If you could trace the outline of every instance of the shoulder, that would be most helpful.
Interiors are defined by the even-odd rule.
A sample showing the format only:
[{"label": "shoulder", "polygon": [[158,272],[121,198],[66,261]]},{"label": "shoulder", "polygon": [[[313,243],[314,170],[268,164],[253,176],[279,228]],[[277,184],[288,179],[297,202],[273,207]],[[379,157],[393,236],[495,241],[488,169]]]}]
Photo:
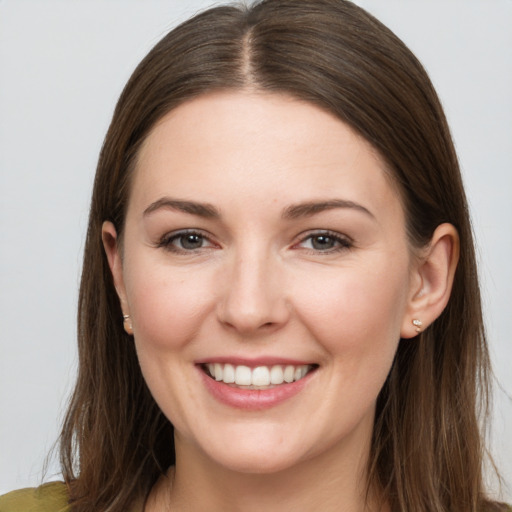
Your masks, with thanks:
[{"label": "shoulder", "polygon": [[69,512],[70,508],[68,504],[68,492],[65,484],[61,482],[51,482],[36,488],[28,488],[13,491],[0,497],[0,512]]}]

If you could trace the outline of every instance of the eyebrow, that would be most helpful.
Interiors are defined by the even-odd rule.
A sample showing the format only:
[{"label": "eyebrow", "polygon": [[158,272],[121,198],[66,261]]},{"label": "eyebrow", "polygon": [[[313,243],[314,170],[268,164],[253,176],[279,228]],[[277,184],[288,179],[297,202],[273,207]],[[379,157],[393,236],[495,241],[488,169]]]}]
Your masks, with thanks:
[{"label": "eyebrow", "polygon": [[339,199],[333,199],[319,202],[312,201],[289,206],[283,210],[282,217],[286,219],[296,219],[302,217],[309,217],[321,212],[328,210],[340,208],[357,210],[375,219],[375,216],[366,208],[360,204],[352,201]]},{"label": "eyebrow", "polygon": [[[300,203],[288,206],[281,213],[282,218],[291,220],[303,217],[309,217],[328,210],[340,208],[345,209],[352,209],[363,213],[374,219],[374,215],[366,208],[358,203],[352,201],[340,199],[333,199],[322,201],[312,201]],[[160,209],[166,209],[178,211],[210,219],[219,219],[221,216],[219,210],[211,204],[163,197],[152,203],[144,210],[143,215],[146,216]]]},{"label": "eyebrow", "polygon": [[206,218],[213,218],[215,219],[220,218],[220,213],[213,205],[206,203],[202,203],[190,201],[173,199],[168,197],[164,197],[150,204],[144,211],[142,215],[146,216],[160,209],[167,209],[179,211]]}]

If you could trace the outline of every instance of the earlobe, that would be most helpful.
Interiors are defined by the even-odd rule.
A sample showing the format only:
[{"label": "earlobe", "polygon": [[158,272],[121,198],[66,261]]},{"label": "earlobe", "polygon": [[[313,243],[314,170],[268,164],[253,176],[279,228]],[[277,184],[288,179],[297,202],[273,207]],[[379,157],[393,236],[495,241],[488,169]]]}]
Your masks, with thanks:
[{"label": "earlobe", "polygon": [[114,285],[120,301],[123,314],[123,322],[125,331],[129,334],[133,334],[133,329],[126,297],[121,256],[116,228],[111,221],[105,221],[102,226],[102,241],[114,283]]},{"label": "earlobe", "polygon": [[404,317],[401,332],[401,338],[411,338],[423,331],[438,318],[446,306],[449,300],[459,256],[459,238],[456,228],[451,224],[445,223],[438,226],[433,234],[431,242],[418,262],[412,280],[413,286],[406,313]]}]

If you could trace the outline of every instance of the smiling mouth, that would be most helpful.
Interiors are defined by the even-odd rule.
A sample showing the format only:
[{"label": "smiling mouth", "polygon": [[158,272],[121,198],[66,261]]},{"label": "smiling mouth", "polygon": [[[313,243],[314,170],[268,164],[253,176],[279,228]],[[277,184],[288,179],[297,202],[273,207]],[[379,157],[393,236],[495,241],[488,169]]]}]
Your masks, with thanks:
[{"label": "smiling mouth", "polygon": [[208,376],[217,381],[236,387],[244,389],[253,389],[257,390],[266,389],[299,381],[319,366],[317,365],[308,364],[304,365],[284,365],[258,366],[253,368],[243,365],[237,365],[217,363],[210,363],[201,365],[203,370]]}]

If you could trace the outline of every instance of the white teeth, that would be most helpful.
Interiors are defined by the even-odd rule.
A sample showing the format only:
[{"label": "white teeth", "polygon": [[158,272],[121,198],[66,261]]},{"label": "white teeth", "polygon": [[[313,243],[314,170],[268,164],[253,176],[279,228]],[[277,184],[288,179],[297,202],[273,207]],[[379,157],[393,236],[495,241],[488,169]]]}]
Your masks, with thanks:
[{"label": "white teeth", "polygon": [[266,386],[270,385],[270,373],[268,367],[262,366],[264,367],[257,367],[253,369],[252,374],[252,385],[257,386]]},{"label": "white teeth", "polygon": [[284,381],[288,383],[289,383],[293,382],[294,378],[295,369],[294,366],[289,366],[291,365],[287,366],[286,367],[284,371]]},{"label": "white teeth", "polygon": [[231,364],[210,363],[205,366],[210,374],[216,381],[222,381],[227,384],[234,384],[241,386],[267,387],[271,385],[279,385],[285,383],[290,383],[302,379],[312,367],[309,365],[302,365],[298,366],[290,365],[283,366],[279,365],[275,365],[271,367],[263,366],[252,368],[243,365],[235,366]]},{"label": "white teeth", "polygon": [[232,364],[226,364],[224,367],[223,377],[223,381],[226,383],[234,383],[235,381],[235,370]]},{"label": "white teeth", "polygon": [[238,385],[251,385],[252,383],[252,379],[251,370],[249,367],[245,366],[237,366],[235,370],[235,383]]},{"label": "white teeth", "polygon": [[281,366],[276,365],[271,368],[270,373],[270,383],[276,385],[282,384],[284,381],[284,377],[283,370]]}]

